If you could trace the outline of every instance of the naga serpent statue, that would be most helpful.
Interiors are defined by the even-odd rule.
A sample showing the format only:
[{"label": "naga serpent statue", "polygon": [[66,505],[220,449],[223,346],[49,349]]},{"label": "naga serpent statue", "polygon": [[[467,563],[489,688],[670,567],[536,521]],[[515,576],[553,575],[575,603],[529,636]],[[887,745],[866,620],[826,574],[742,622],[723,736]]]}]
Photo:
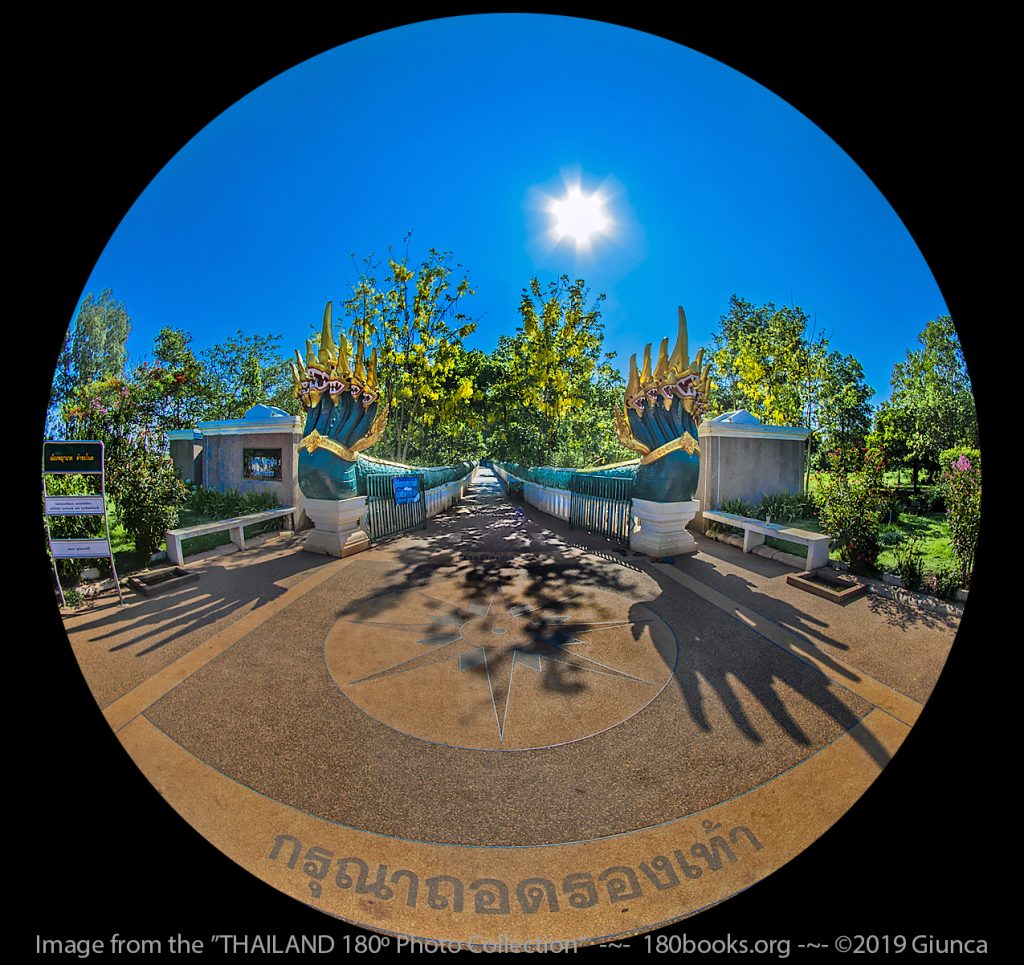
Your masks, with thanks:
[{"label": "naga serpent statue", "polygon": [[331,313],[332,303],[328,302],[325,309],[319,349],[315,352],[311,341],[307,339],[305,363],[296,349],[291,367],[295,391],[307,414],[298,460],[298,482],[302,493],[309,499],[339,500],[358,496],[357,462],[358,453],[378,441],[386,429],[388,408],[379,404],[375,349],[366,363],[362,341],[358,343],[350,365],[350,350],[344,335],[340,335],[340,346],[335,344],[332,331]]},{"label": "naga serpent statue", "polygon": [[626,447],[640,454],[633,491],[633,497],[658,502],[678,502],[692,500],[698,481],[700,466],[698,427],[707,402],[709,363],[701,368],[705,349],[700,350],[691,364],[688,354],[688,340],[685,311],[679,306],[677,340],[672,352],[668,352],[668,337],[662,340],[655,368],[651,369],[651,343],[644,348],[642,369],[638,372],[635,353],[630,360],[630,371],[622,408],[614,412],[618,438]]},{"label": "naga serpent statue", "polygon": [[549,467],[526,467],[516,463],[502,463],[514,476],[554,488],[588,490],[587,478],[602,477],[633,478],[632,498],[659,503],[679,503],[693,500],[699,477],[700,463],[698,428],[708,399],[710,362],[702,368],[704,349],[700,350],[691,364],[688,354],[688,339],[685,313],[680,306],[678,310],[678,332],[675,346],[669,354],[667,337],[662,341],[656,364],[651,368],[651,344],[645,346],[642,368],[638,370],[635,353],[630,360],[629,378],[621,407],[615,410],[615,425],[619,442],[640,455],[638,460],[578,470]]},{"label": "naga serpent statue", "polygon": [[465,476],[473,468],[471,463],[463,463],[452,466],[421,468],[367,457],[361,452],[380,440],[387,426],[388,406],[380,402],[376,348],[366,360],[364,346],[359,340],[353,353],[343,333],[336,345],[332,330],[332,303],[327,301],[318,348],[307,338],[305,361],[295,350],[295,361],[290,363],[295,393],[307,414],[303,435],[299,444],[298,479],[300,490],[308,500],[343,500],[366,494],[366,476],[373,474],[400,475],[412,471],[422,476],[425,490]]}]

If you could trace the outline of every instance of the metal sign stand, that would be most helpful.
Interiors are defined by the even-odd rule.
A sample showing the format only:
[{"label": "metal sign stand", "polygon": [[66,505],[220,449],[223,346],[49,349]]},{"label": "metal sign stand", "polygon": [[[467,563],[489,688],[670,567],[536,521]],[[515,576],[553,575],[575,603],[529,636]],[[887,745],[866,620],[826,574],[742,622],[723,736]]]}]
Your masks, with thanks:
[{"label": "metal sign stand", "polygon": [[[98,559],[105,556],[109,559],[120,606],[124,603],[111,545],[106,499],[103,443],[99,441],[70,441],[48,440],[43,445],[43,485],[46,531],[62,607],[66,604],[56,562],[58,558]],[[59,515],[103,515],[106,536],[104,540],[75,540],[53,539],[49,525],[49,517]],[[75,475],[100,475],[101,494],[97,496],[50,496],[45,488],[48,475]]]}]

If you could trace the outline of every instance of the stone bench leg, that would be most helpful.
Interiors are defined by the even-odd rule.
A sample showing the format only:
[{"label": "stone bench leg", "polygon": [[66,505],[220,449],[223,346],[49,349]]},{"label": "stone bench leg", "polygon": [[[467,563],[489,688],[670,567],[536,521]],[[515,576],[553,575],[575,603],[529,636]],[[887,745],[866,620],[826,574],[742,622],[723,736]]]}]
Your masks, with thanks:
[{"label": "stone bench leg", "polygon": [[818,541],[808,545],[807,566],[808,570],[812,570],[820,568],[828,564],[829,554],[829,543],[822,541]]},{"label": "stone bench leg", "polygon": [[239,526],[229,530],[231,542],[237,546],[240,551],[245,549],[244,527]]},{"label": "stone bench leg", "polygon": [[168,533],[166,539],[166,549],[169,560],[176,565],[182,565],[184,561],[182,549],[182,541],[180,537],[172,535]]},{"label": "stone bench leg", "polygon": [[750,553],[754,547],[765,544],[765,534],[757,532],[748,529],[744,530],[743,553]]}]

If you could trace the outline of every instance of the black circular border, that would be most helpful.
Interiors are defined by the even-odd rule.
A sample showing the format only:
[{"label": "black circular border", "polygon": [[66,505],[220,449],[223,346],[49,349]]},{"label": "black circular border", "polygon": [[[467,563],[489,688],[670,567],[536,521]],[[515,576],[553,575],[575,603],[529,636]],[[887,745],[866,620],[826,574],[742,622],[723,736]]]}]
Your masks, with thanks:
[{"label": "black circular border", "polygon": [[[1001,211],[1007,184],[993,168],[1001,149],[984,109],[999,86],[993,71],[1004,54],[993,48],[988,25],[963,17],[902,22],[862,11],[823,11],[679,14],[679,21],[565,3],[545,6],[546,12],[595,17],[661,34],[723,61],[773,90],[830,134],[890,200],[929,262],[959,328],[973,376],[986,445],[987,515],[1001,460],[988,420],[1010,400],[982,350],[991,348],[992,323],[1007,317],[985,311],[983,285],[1001,284],[989,263],[990,222]],[[233,21],[210,22],[210,11],[173,11],[157,28],[92,10],[60,15],[11,40],[24,56],[15,129],[16,193],[30,204],[18,243],[35,284],[21,282],[28,309],[16,322],[30,333],[31,356],[48,373],[91,266],[129,204],[174,152],[215,115],[256,86],[305,58],[358,36],[426,17],[339,10],[330,15],[297,12],[260,21],[240,9]],[[218,853],[172,812],[120,750],[82,682],[45,582],[40,526],[32,526],[26,543],[33,558],[27,588],[37,595],[37,609],[25,606],[21,587],[7,600],[30,620],[30,630],[14,637],[17,679],[36,698],[8,732],[16,746],[10,794],[18,800],[18,840],[36,842],[9,871],[22,900],[13,945],[35,951],[35,936],[105,938],[114,932],[207,939],[214,933],[343,934],[346,928],[270,889]],[[994,820],[1002,721],[997,652],[982,620],[995,604],[999,574],[986,530],[968,612],[944,675],[904,748],[854,808],[816,844],[755,888],[670,930],[698,938],[790,936],[796,943],[855,933],[993,937],[998,927],[988,888],[963,889],[952,877],[957,831]],[[31,472],[18,475],[28,499],[39,499],[35,458],[43,420],[38,402],[19,426]],[[984,881],[1005,858],[996,847],[972,849],[971,879]],[[437,16],[478,11],[452,3],[430,9]]]}]

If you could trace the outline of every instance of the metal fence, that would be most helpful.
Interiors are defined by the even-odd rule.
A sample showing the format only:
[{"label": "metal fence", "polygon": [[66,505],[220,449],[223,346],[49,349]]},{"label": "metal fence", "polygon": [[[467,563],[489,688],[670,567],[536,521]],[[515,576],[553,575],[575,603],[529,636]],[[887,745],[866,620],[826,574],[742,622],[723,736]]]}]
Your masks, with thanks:
[{"label": "metal fence", "polygon": [[570,480],[570,506],[569,523],[570,527],[602,535],[615,542],[628,544],[632,528],[632,501],[633,477],[598,476],[584,473],[574,473]]},{"label": "metal fence", "polygon": [[414,529],[426,527],[426,501],[423,475],[409,472],[404,475],[419,477],[419,497],[416,501],[399,505],[395,499],[393,476],[388,474],[372,474],[366,476],[366,527],[371,540],[377,540]]}]

